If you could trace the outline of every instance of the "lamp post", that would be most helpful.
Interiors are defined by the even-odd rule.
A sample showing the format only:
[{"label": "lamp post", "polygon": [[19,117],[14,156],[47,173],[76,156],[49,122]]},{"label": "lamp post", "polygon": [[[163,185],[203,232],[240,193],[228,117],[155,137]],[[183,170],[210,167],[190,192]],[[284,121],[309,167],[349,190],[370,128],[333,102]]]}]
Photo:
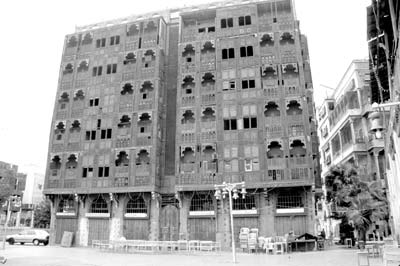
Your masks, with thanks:
[{"label": "lamp post", "polygon": [[218,200],[222,199],[226,197],[227,193],[229,197],[229,207],[230,219],[231,231],[232,245],[232,249],[233,263],[236,263],[236,251],[234,233],[233,214],[232,209],[233,211],[233,202],[232,198],[235,199],[239,198],[238,192],[238,188],[241,188],[241,193],[243,198],[245,198],[246,191],[245,186],[245,182],[233,183],[229,183],[223,182],[222,184],[214,186],[216,191],[215,192],[215,198]]}]

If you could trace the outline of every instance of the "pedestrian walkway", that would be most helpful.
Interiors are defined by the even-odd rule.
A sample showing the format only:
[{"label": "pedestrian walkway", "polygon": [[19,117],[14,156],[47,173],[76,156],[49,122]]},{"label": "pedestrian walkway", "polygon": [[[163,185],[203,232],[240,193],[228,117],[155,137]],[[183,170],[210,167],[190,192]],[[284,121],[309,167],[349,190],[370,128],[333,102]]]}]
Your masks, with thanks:
[{"label": "pedestrian walkway", "polygon": [[[150,266],[158,265],[169,266],[202,266],[206,265],[215,266],[232,265],[232,254],[229,252],[221,252],[220,254],[208,253],[183,254],[171,253],[162,254],[144,253],[129,254],[104,252],[97,249],[85,248],[69,248],[55,247],[49,246],[15,245],[7,247],[2,253],[8,258],[7,266],[26,266],[28,261],[30,266],[68,266],[72,265],[77,266],[127,266],[131,265]],[[357,249],[335,248],[323,251],[299,252],[281,255],[253,254],[239,252],[237,255],[237,265],[256,266],[266,265],[273,266],[357,266]],[[382,260],[379,258],[372,258],[369,266],[382,266]]]}]

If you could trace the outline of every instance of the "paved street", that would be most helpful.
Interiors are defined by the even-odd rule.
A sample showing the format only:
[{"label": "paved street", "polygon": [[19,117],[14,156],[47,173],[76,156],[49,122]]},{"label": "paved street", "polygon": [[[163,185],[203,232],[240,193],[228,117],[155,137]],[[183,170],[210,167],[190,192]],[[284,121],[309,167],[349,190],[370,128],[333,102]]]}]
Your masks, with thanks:
[{"label": "paved street", "polygon": [[[225,252],[218,254],[194,254],[190,255],[186,254],[131,254],[109,253],[95,249],[85,248],[71,248],[35,246],[28,245],[22,246],[18,245],[12,246],[7,245],[6,250],[0,250],[0,254],[5,254],[8,259],[7,265],[65,266],[100,266],[133,265],[147,266],[160,265],[167,266],[228,265],[232,264],[232,260],[231,253]],[[238,253],[238,264],[249,266],[256,265],[283,266],[357,266],[356,249],[350,249],[337,248],[326,251],[301,253],[294,253],[287,255],[274,255]],[[371,266],[379,266],[383,264],[380,259],[372,259]]]}]

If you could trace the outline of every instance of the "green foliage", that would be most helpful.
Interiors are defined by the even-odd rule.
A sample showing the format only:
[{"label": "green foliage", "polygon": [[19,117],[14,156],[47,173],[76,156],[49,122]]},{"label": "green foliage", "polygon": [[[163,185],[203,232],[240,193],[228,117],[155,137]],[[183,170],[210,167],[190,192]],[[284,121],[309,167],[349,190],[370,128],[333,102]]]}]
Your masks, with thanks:
[{"label": "green foliage", "polygon": [[335,203],[337,207],[341,207],[346,211],[343,213],[333,213],[333,218],[342,219],[342,222],[348,222],[353,225],[361,237],[365,240],[365,235],[370,226],[371,225],[378,221],[388,220],[388,214],[389,212],[387,200],[379,182],[371,182],[363,181],[358,174],[357,168],[352,165],[347,165],[345,166],[336,166],[331,168],[328,174],[325,178],[325,184],[327,191],[327,200]]},{"label": "green foliage", "polygon": [[51,218],[50,209],[50,203],[48,200],[44,200],[46,201],[43,201],[35,207],[34,212],[34,227],[37,228],[48,228],[50,225],[50,216]]}]

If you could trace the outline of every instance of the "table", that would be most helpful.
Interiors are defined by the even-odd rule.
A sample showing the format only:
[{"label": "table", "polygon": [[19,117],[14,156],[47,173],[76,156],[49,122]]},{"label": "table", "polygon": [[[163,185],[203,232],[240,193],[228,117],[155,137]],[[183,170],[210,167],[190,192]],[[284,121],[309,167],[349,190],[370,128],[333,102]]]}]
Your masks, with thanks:
[{"label": "table", "polygon": [[292,246],[292,250],[295,251],[311,251],[315,249],[316,244],[316,240],[296,240],[292,242],[291,241]]}]

